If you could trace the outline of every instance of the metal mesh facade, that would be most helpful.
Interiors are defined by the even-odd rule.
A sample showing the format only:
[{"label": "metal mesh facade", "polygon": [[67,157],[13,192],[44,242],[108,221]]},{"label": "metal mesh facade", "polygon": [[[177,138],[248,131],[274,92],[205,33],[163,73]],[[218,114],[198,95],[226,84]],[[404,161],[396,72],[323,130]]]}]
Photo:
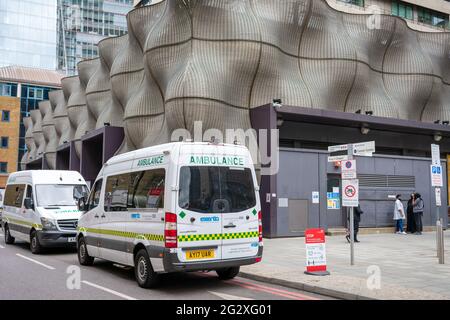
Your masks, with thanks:
[{"label": "metal mesh facade", "polygon": [[356,15],[335,11],[323,0],[167,0],[156,4],[135,9],[127,15],[128,35],[105,39],[99,43],[99,58],[78,63],[79,77],[69,77],[62,80],[65,101],[58,92],[50,95],[55,116],[62,116],[66,107],[71,130],[64,130],[63,120],[55,120],[56,134],[62,144],[62,134],[73,131],[66,138],[78,141],[86,131],[101,127],[106,123],[124,127],[125,139],[119,153],[168,141],[174,129],[183,128],[193,131],[194,121],[203,121],[203,129],[251,128],[249,109],[271,102],[275,98],[281,99],[284,104],[346,112],[371,111],[377,116],[425,121],[450,120],[450,33],[420,33],[409,28],[404,20],[391,16],[379,16],[379,27],[369,28],[368,15]]}]

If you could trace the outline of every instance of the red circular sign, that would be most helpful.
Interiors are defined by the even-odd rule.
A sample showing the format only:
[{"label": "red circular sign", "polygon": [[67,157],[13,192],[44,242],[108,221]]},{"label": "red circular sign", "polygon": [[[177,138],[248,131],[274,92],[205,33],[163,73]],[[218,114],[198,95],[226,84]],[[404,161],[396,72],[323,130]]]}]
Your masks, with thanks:
[{"label": "red circular sign", "polygon": [[349,185],[345,187],[344,191],[346,196],[350,198],[354,197],[356,194],[356,188],[354,186],[350,185]]}]

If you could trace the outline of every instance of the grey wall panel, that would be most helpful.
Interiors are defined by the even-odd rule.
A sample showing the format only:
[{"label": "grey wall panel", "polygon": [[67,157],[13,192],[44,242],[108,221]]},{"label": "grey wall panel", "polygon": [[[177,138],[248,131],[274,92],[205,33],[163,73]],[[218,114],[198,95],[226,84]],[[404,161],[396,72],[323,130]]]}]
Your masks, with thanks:
[{"label": "grey wall panel", "polygon": [[57,140],[58,142],[58,146],[63,144],[65,141],[69,141],[73,138],[74,132],[71,127],[68,117],[67,110],[67,101],[63,90],[56,90],[49,92],[49,99],[52,107],[56,133]]},{"label": "grey wall panel", "polygon": [[30,112],[30,115],[33,123],[32,134],[33,139],[36,146],[36,150],[35,157],[38,157],[44,154],[46,148],[46,144],[43,133],[42,126],[42,115],[39,109],[35,109]]},{"label": "grey wall panel", "polygon": [[50,169],[56,169],[56,149],[58,145],[58,141],[56,133],[54,120],[53,117],[52,107],[49,101],[43,101],[39,103],[39,109],[42,115],[42,129],[46,145],[44,157],[47,164],[46,166]]}]

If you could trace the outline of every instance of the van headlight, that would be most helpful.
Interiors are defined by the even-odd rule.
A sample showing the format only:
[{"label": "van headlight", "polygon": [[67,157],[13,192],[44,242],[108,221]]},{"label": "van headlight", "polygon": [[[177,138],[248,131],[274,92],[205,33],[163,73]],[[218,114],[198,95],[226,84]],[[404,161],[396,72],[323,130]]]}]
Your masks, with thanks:
[{"label": "van headlight", "polygon": [[48,230],[57,230],[56,224],[55,221],[47,218],[42,217],[41,220],[41,224],[42,222],[43,229]]}]

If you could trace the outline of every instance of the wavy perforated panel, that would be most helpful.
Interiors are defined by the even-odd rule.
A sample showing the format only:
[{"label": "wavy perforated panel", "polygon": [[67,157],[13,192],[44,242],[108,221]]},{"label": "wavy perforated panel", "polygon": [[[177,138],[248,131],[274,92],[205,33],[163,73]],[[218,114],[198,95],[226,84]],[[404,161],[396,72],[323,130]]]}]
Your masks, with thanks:
[{"label": "wavy perforated panel", "polygon": [[[305,107],[350,112],[371,110],[377,116],[426,121],[450,120],[450,33],[422,33],[409,29],[404,20],[391,16],[380,16],[379,27],[368,27],[368,16],[351,14],[335,11],[323,0],[168,0],[133,10],[127,15],[128,35],[104,40],[99,43],[99,58],[79,64],[81,82],[75,77],[63,79],[63,86],[71,125],[76,140],[88,129],[103,126],[105,122],[124,127],[125,140],[118,153],[124,152],[168,141],[173,130],[185,127],[192,132],[195,121],[203,121],[203,129],[250,128],[249,109],[269,103],[275,98],[280,98],[284,104]],[[61,134],[56,121],[57,134]]]},{"label": "wavy perforated panel", "polygon": [[30,114],[32,121],[33,126],[32,129],[32,136],[34,140],[35,146],[36,146],[35,157],[38,157],[42,155],[45,151],[46,145],[43,133],[42,126],[42,115],[39,109],[35,109],[30,112]]},{"label": "wavy perforated panel", "polygon": [[42,117],[42,129],[46,145],[45,150],[44,158],[46,162],[49,169],[55,169],[56,165],[56,149],[58,145],[58,141],[56,133],[55,126],[52,109],[50,101],[43,101],[39,103],[39,109],[41,113]]},{"label": "wavy perforated panel", "polygon": [[56,90],[49,92],[49,98],[51,105],[53,113],[53,117],[55,125],[57,145],[62,145],[66,141],[70,141],[73,137],[74,133],[70,125],[67,112],[67,101],[64,94],[63,90]]}]

